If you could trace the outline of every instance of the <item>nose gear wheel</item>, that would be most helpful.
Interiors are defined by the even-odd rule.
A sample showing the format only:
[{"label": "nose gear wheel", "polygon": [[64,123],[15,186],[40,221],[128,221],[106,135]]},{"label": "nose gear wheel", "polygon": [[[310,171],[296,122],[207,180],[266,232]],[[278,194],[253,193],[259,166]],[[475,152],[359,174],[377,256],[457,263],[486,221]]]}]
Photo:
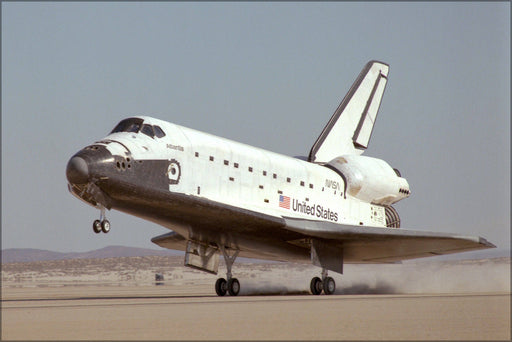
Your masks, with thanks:
[{"label": "nose gear wheel", "polygon": [[93,229],[94,233],[98,234],[99,233],[100,233],[102,229],[101,228],[101,221],[99,220],[95,220],[93,223]]},{"label": "nose gear wheel", "polygon": [[101,232],[106,233],[110,232],[111,227],[110,223],[105,217],[105,208],[102,206],[100,209],[100,217],[99,221],[98,219],[93,222],[93,232],[97,234]]}]

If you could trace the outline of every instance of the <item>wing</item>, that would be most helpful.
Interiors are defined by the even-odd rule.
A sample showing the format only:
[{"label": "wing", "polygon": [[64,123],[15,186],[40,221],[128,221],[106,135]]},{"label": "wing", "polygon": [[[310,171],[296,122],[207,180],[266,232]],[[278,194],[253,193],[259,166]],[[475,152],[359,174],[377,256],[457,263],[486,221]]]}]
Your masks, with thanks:
[{"label": "wing", "polygon": [[[284,217],[277,218],[251,211],[224,205],[216,205],[204,199],[205,203],[196,205],[201,215],[189,213],[191,221],[194,216],[198,221],[189,227],[198,237],[204,234],[227,237],[227,241],[237,241],[237,244],[226,244],[226,247],[240,249],[240,257],[301,262],[310,260],[311,240],[321,241],[324,248],[337,257],[341,254],[344,263],[387,263],[410,259],[496,247],[482,238],[451,234],[409,230],[393,228],[380,228],[342,225],[323,221],[316,221]],[[186,251],[188,237],[173,231],[151,239],[156,244],[165,248]],[[174,228],[163,219],[155,222],[172,229]],[[173,205],[178,205],[175,200]]]},{"label": "wing", "polygon": [[285,218],[286,229],[314,238],[318,238],[332,245],[337,245],[343,252],[343,261],[349,263],[387,263],[410,259],[469,251],[497,247],[481,237],[465,236],[443,233],[387,228],[353,226],[349,226],[320,221],[314,221],[291,218]]}]

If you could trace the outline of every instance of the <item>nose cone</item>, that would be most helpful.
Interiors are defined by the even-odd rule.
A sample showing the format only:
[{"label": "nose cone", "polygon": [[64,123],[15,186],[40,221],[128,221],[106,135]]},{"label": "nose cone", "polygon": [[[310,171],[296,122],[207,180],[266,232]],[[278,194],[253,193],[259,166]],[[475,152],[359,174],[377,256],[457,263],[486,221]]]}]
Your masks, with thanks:
[{"label": "nose cone", "polygon": [[84,184],[88,182],[89,176],[89,168],[87,162],[81,157],[76,156],[71,158],[67,165],[66,171],[66,175],[69,182],[73,184]]}]

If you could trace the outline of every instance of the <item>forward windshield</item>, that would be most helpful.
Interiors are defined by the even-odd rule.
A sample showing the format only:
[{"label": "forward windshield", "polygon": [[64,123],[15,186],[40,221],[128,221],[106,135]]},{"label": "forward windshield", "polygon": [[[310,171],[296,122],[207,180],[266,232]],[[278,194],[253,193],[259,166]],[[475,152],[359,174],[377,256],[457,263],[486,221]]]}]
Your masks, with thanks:
[{"label": "forward windshield", "polygon": [[161,138],[165,136],[165,134],[162,129],[158,126],[154,126],[147,124],[143,124],[143,119],[135,118],[129,118],[121,121],[111,132],[111,134],[114,133],[124,132],[137,133],[141,132],[152,138],[156,137]]},{"label": "forward windshield", "polygon": [[134,118],[130,118],[123,120],[113,129],[111,133],[126,132],[138,133],[142,125],[143,121],[142,119]]}]

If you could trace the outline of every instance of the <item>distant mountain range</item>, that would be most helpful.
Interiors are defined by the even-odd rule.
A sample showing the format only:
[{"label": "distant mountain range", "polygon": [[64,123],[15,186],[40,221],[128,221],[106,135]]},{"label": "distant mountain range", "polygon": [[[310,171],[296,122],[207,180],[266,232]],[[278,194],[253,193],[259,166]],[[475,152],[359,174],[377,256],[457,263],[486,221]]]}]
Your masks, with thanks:
[{"label": "distant mountain range", "polygon": [[103,248],[86,252],[57,252],[39,249],[21,248],[6,249],[1,252],[1,263],[20,262],[28,262],[53,260],[72,259],[108,258],[119,257],[130,257],[153,256],[170,256],[183,255],[183,252],[171,250],[158,250],[121,246],[108,246]]},{"label": "distant mountain range", "polygon": [[[6,249],[1,251],[1,263],[22,262],[30,262],[69,259],[81,259],[125,257],[160,256],[175,256],[184,255],[184,252],[172,250],[157,250],[141,248],[121,246],[108,246],[103,248],[86,252],[57,252],[39,249],[21,248]],[[471,252],[418,259],[419,260],[432,261],[466,259],[480,259],[504,257],[511,257],[511,251],[503,249],[490,249],[486,250],[476,251]],[[250,261],[251,259],[240,258],[240,261]]]}]

